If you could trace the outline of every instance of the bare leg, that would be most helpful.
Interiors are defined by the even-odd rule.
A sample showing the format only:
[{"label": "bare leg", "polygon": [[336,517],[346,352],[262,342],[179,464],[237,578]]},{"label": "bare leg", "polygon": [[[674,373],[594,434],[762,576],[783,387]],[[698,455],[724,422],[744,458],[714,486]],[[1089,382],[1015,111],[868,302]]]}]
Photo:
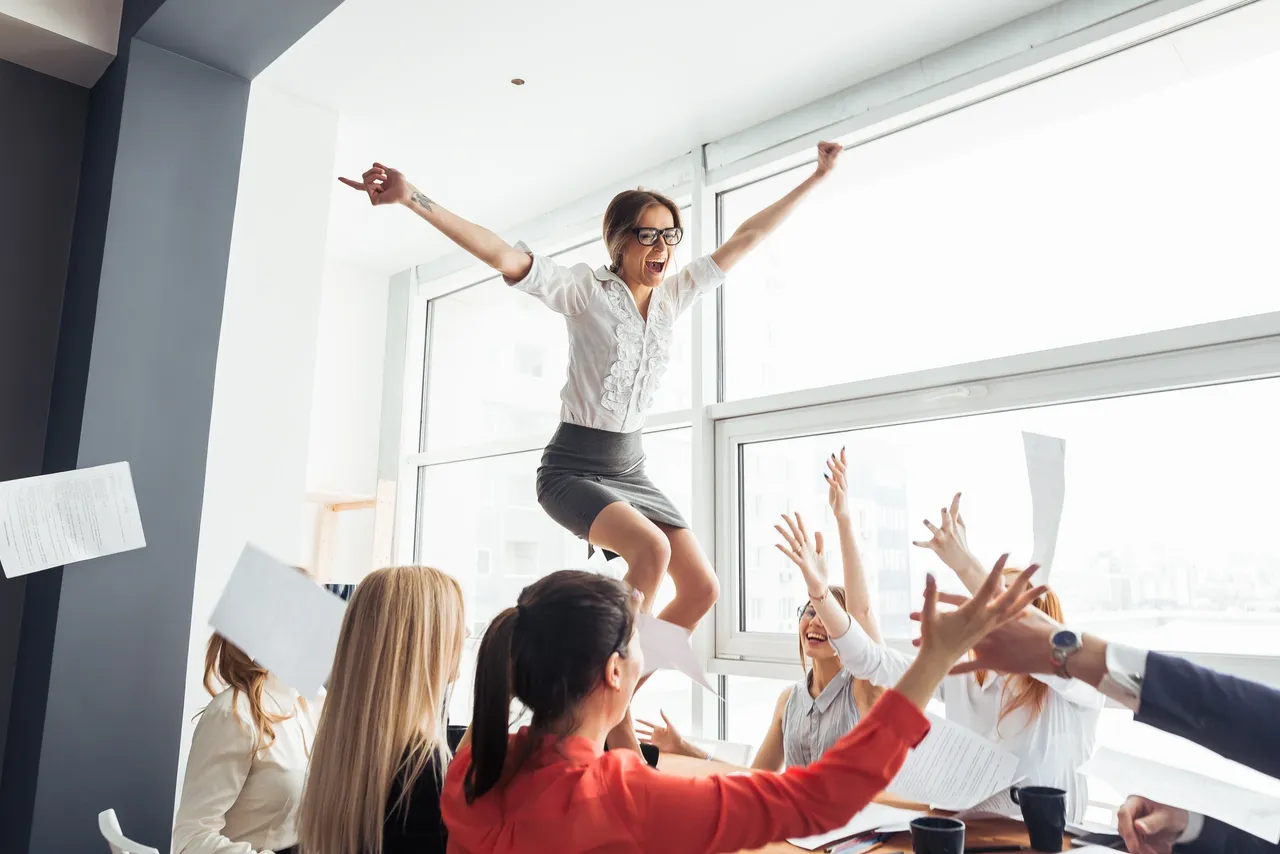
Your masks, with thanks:
[{"label": "bare leg", "polygon": [[[692,630],[714,604],[719,594],[718,582],[709,563],[699,547],[691,531],[653,523],[625,502],[616,502],[602,510],[590,529],[589,538],[593,544],[615,552],[628,562],[627,582],[645,594],[645,610],[650,611],[664,572],[669,570],[676,587],[676,597],[660,614],[660,618]],[[629,718],[610,733],[608,741],[611,748],[628,748],[639,751],[639,745]],[[637,686],[637,690],[648,680],[645,676]]]}]

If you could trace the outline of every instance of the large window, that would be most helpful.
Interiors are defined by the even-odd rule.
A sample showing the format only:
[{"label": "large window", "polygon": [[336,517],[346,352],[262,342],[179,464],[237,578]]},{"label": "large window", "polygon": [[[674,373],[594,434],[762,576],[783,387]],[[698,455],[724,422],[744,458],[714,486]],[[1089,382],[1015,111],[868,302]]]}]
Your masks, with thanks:
[{"label": "large window", "polygon": [[[1151,60],[1147,46],[1097,62],[849,151],[831,181],[780,230],[735,270],[725,291],[724,366],[728,400],[810,388],[1271,311],[1280,310],[1280,258],[1272,250],[1275,222],[1271,200],[1280,195],[1280,124],[1268,108],[1280,86],[1280,53],[1197,77]],[[811,166],[727,192],[721,197],[723,234],[793,187]],[[1107,89],[1130,89],[1136,78],[1179,81],[1099,108]]]},{"label": "large window", "polygon": [[[1116,640],[1168,651],[1280,655],[1280,544],[1265,536],[1276,510],[1272,485],[1280,479],[1280,448],[1274,440],[1273,413],[1280,412],[1280,378],[812,436],[751,443],[742,446],[743,548],[741,564],[745,631],[793,631],[796,606],[806,597],[797,571],[772,545],[779,540],[772,528],[782,510],[798,510],[826,533],[834,572],[839,569],[839,544],[826,503],[823,461],[833,448],[848,447],[851,493],[869,582],[888,635],[909,635],[908,613],[920,599],[928,570],[959,589],[932,553],[909,543],[930,538],[920,520],[938,521],[940,509],[959,490],[973,550],[989,563],[1005,550],[1024,566],[1031,553],[1031,505],[1021,435],[1023,430],[1065,438],[1067,499],[1050,579],[1073,623]],[[749,603],[779,603],[756,616]]]}]

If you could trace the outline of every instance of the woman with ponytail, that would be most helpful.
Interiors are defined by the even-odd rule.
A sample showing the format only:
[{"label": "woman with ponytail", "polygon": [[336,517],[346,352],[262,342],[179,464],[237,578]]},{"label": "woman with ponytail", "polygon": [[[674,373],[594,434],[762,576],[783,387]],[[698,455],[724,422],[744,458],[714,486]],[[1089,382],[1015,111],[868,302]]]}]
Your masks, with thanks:
[{"label": "woman with ponytail", "polygon": [[[497,616],[484,637],[478,654],[471,740],[460,748],[446,779],[440,805],[450,836],[450,851],[459,854],[622,851],[724,852],[755,848],[786,838],[825,832],[844,824],[887,785],[930,726],[922,711],[944,675],[972,645],[1045,591],[1030,588],[1031,568],[1006,589],[1000,588],[1001,560],[974,598],[953,612],[938,612],[936,586],[930,578],[922,611],[920,653],[892,690],[886,691],[860,723],[807,768],[686,779],[650,769],[634,750],[604,751],[605,737],[623,718],[644,665],[635,619],[639,601],[623,583],[590,572],[564,571],[551,574],[523,590],[516,605]],[[531,724],[510,736],[507,725],[513,697],[532,713]]]},{"label": "woman with ponytail", "polygon": [[319,700],[308,701],[265,670],[240,649],[216,633],[208,641],[203,685],[213,698],[200,715],[193,737],[173,833],[173,854],[281,854],[296,844],[298,808],[319,714]]}]

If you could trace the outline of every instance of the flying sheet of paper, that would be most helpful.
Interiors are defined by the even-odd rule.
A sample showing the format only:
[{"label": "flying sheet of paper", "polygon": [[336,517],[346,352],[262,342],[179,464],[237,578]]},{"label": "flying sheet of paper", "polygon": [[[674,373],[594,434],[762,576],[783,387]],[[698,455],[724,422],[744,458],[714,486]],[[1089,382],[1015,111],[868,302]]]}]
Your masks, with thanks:
[{"label": "flying sheet of paper", "polygon": [[900,826],[926,814],[875,803],[871,803],[855,815],[845,826],[829,832],[807,837],[789,839],[788,842],[802,849],[811,850],[823,849],[835,842],[888,826]]},{"label": "flying sheet of paper", "polygon": [[1041,565],[1034,583],[1047,583],[1056,548],[1065,498],[1065,440],[1033,433],[1022,432],[1032,502],[1033,524],[1033,543],[1032,562]]},{"label": "flying sheet of paper", "polygon": [[128,461],[0,483],[0,565],[9,578],[97,557],[143,548],[145,540]]},{"label": "flying sheet of paper", "polygon": [[940,809],[959,810],[970,808],[1002,790],[1007,790],[1013,781],[1018,761],[1015,755],[965,728],[930,714],[931,728],[925,739],[909,753],[906,761],[887,789],[889,793],[913,802],[926,803]]},{"label": "flying sheet of paper", "polygon": [[670,669],[683,673],[712,693],[716,693],[691,646],[690,635],[687,629],[657,618],[647,613],[641,613],[638,617],[638,627],[641,646],[645,661],[645,674],[660,669]]},{"label": "flying sheet of paper", "polygon": [[1101,747],[1080,769],[1082,774],[1100,778],[1124,796],[1137,795],[1166,804],[1210,816],[1273,843],[1280,843],[1280,799],[1179,768]]},{"label": "flying sheet of paper", "polygon": [[235,567],[210,620],[212,627],[304,697],[315,697],[328,678],[334,657],[346,603],[299,571],[283,564],[251,545],[247,545]]}]

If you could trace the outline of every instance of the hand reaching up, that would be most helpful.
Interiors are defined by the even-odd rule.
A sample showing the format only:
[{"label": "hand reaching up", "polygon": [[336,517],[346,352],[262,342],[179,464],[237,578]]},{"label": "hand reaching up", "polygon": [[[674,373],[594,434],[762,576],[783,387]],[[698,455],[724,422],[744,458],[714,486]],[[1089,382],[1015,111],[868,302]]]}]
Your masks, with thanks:
[{"label": "hand reaching up", "polygon": [[775,524],[775,530],[783,537],[785,544],[776,544],[779,550],[798,566],[804,578],[809,596],[815,600],[824,598],[829,586],[823,536],[818,531],[811,541],[798,512],[793,520],[787,513],[782,516],[787,528]]},{"label": "hand reaching up", "polygon": [[851,508],[848,501],[847,490],[847,462],[846,451],[842,447],[839,456],[832,454],[826,461],[828,472],[823,475],[828,484],[828,502],[837,521],[851,518]]},{"label": "hand reaching up", "polygon": [[930,574],[926,582],[924,607],[918,615],[912,615],[921,623],[921,635],[916,644],[920,650],[920,656],[943,660],[951,665],[990,633],[1017,617],[1036,599],[1048,590],[1047,586],[1031,587],[1031,578],[1040,567],[1032,565],[1018,575],[1017,579],[1006,588],[1001,585],[1007,554],[999,559],[981,587],[972,598],[947,596],[946,602],[962,600],[954,611],[941,611],[937,607],[940,598],[934,577]]}]

